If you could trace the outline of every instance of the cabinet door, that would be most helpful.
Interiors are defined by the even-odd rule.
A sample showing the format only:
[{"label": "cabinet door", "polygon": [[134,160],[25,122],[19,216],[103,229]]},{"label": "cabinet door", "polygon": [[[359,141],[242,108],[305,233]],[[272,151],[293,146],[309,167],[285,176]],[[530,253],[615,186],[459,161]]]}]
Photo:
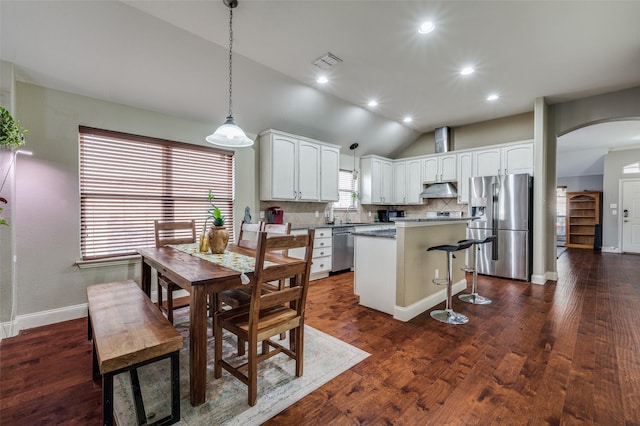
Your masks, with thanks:
[{"label": "cabinet door", "polygon": [[382,187],[381,189],[382,203],[389,204],[393,203],[393,164],[389,161],[382,161],[381,164],[382,177],[381,180]]},{"label": "cabinet door", "polygon": [[271,195],[271,199],[291,200],[295,200],[297,196],[297,146],[298,140],[279,135],[274,135],[272,140],[271,171],[272,186]]},{"label": "cabinet door", "polygon": [[504,147],[502,150],[502,160],[503,174],[507,174],[528,173],[533,175],[533,143],[527,143],[527,144]]},{"label": "cabinet door", "polygon": [[456,172],[457,168],[457,163],[456,165],[457,158],[455,154],[451,154],[447,155],[443,155],[439,157],[439,182],[446,182],[455,181],[457,178]]},{"label": "cabinet door", "polygon": [[325,146],[321,146],[321,158],[320,165],[321,169],[320,178],[320,195],[321,201],[337,201],[339,198],[339,160],[340,154],[339,149]]},{"label": "cabinet door", "polygon": [[469,200],[469,184],[470,186],[469,178],[473,175],[472,164],[473,154],[470,152],[466,152],[458,154],[457,175],[457,183],[458,203],[463,204],[468,204]]},{"label": "cabinet door", "polygon": [[422,175],[425,183],[430,183],[438,181],[438,157],[434,157],[424,158],[422,161]]},{"label": "cabinet door", "polygon": [[403,204],[407,203],[407,182],[406,175],[407,177],[406,165],[406,161],[399,161],[394,163],[394,195],[393,199],[395,204]]},{"label": "cabinet door", "polygon": [[319,180],[320,172],[319,168],[320,160],[320,146],[318,145],[302,141],[300,141],[298,145],[298,200],[318,201],[320,197],[319,194]]},{"label": "cabinet door", "polygon": [[498,147],[494,149],[489,149],[475,152],[474,157],[474,164],[475,176],[494,176],[500,174],[501,164],[501,151]]},{"label": "cabinet door", "polygon": [[373,159],[371,162],[371,203],[382,203],[382,161],[378,159]]},{"label": "cabinet door", "polygon": [[423,189],[423,182],[421,173],[422,169],[422,160],[407,160],[407,189],[406,191],[407,203],[416,204],[421,204],[422,202],[420,195]]}]

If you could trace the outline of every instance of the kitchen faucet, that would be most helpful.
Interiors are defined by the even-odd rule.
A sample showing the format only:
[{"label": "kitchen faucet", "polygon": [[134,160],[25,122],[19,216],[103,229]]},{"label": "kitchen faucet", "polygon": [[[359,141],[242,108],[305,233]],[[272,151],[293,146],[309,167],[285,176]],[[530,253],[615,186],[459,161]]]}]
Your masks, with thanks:
[{"label": "kitchen faucet", "polygon": [[349,224],[351,223],[351,219],[349,215],[350,210],[352,207],[355,211],[355,207],[353,205],[349,205],[345,213],[345,222]]}]

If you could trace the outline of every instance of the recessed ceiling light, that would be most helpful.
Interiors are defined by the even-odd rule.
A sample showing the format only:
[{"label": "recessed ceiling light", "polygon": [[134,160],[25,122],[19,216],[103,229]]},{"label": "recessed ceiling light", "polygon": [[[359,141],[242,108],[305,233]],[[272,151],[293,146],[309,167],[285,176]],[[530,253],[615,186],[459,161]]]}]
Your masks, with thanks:
[{"label": "recessed ceiling light", "polygon": [[321,84],[325,84],[328,83],[329,80],[328,79],[326,76],[321,76],[317,78],[317,83]]},{"label": "recessed ceiling light", "polygon": [[405,123],[409,123],[413,121],[413,118],[410,116],[406,116],[405,118],[404,116],[403,122]]},{"label": "recessed ceiling light", "polygon": [[473,67],[467,66],[468,67],[464,67],[460,72],[461,75],[469,75],[473,73],[475,71]]},{"label": "recessed ceiling light", "polygon": [[431,32],[435,29],[435,25],[431,22],[423,22],[419,28],[418,32],[421,34],[427,34]]},{"label": "recessed ceiling light", "polygon": [[378,102],[375,100],[370,100],[367,105],[370,107],[374,107],[378,106]]},{"label": "recessed ceiling light", "polygon": [[489,101],[494,101],[499,99],[499,95],[497,94],[491,94],[487,96],[486,100]]}]

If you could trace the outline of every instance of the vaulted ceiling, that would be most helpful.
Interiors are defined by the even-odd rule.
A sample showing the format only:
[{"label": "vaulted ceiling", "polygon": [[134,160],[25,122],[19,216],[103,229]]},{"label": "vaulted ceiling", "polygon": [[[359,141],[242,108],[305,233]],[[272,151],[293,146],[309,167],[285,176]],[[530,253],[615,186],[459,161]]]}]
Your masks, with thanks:
[{"label": "vaulted ceiling", "polygon": [[[640,34],[637,23],[640,12],[640,1],[413,1],[241,0],[234,12],[233,112],[240,126],[252,136],[270,127],[342,145],[346,153],[351,142],[360,142],[359,154],[373,153],[392,157],[421,135],[443,125],[456,126],[531,111],[535,97],[546,97],[549,104],[640,85]],[[0,58],[16,65],[18,79],[43,86],[205,122],[216,128],[227,114],[228,80],[228,10],[221,0],[119,1],[25,1],[1,0],[0,5]],[[322,71],[312,63],[328,51],[343,60],[325,72],[330,81],[322,86],[314,81]],[[418,34],[418,26],[425,21],[434,22],[435,30],[428,34]],[[464,66],[473,66],[476,72],[465,76],[459,73]],[[491,92],[500,95],[496,101],[485,100]],[[366,106],[370,98],[379,101],[376,108]],[[401,121],[409,114],[414,120],[408,124]]]}]

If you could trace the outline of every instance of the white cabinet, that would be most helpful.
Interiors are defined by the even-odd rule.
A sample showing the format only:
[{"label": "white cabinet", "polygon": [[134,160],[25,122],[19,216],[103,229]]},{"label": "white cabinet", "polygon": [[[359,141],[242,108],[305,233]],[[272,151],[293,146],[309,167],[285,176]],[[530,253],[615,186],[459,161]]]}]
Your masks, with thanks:
[{"label": "white cabinet", "polygon": [[469,178],[473,176],[473,152],[460,152],[457,157],[457,183],[458,203],[463,204],[468,204],[469,200],[469,187],[470,185]]},{"label": "white cabinet", "polygon": [[[310,279],[314,280],[327,277],[331,269],[332,263],[332,232],[331,228],[317,228],[315,232]],[[304,248],[294,249],[289,251],[289,256],[302,259],[304,255]],[[295,235],[303,235],[307,233],[308,229],[298,229],[290,232]]]},{"label": "white cabinet", "polygon": [[422,158],[414,158],[412,159],[394,161],[394,174],[393,178],[394,184],[394,204],[421,204],[422,202],[420,195],[423,189],[422,170]]},{"label": "white cabinet", "polygon": [[318,142],[302,137],[272,130],[260,134],[260,163],[261,167],[260,192],[260,200],[317,201],[333,201],[338,199],[339,147]]},{"label": "white cabinet", "polygon": [[395,161],[393,164],[393,171],[394,169],[393,178],[394,183],[393,200],[393,204],[403,204],[407,203],[407,167],[406,161]]},{"label": "white cabinet", "polygon": [[320,174],[320,201],[339,201],[339,180],[339,171],[340,149],[322,145],[321,148],[321,158],[320,163],[321,167]]},{"label": "white cabinet", "polygon": [[423,169],[422,172],[424,183],[445,182],[455,181],[457,178],[456,172],[457,168],[456,159],[457,158],[456,154],[444,154],[442,155],[438,155],[427,157],[422,160],[422,165]]},{"label": "white cabinet", "polygon": [[365,156],[361,158],[361,196],[361,204],[393,204],[393,170],[392,161],[385,158],[374,156]]},{"label": "white cabinet", "polygon": [[502,146],[475,151],[474,155],[473,166],[475,172],[475,176],[488,176],[509,174],[522,173],[528,173],[533,175],[533,142],[510,144],[506,146]]}]

